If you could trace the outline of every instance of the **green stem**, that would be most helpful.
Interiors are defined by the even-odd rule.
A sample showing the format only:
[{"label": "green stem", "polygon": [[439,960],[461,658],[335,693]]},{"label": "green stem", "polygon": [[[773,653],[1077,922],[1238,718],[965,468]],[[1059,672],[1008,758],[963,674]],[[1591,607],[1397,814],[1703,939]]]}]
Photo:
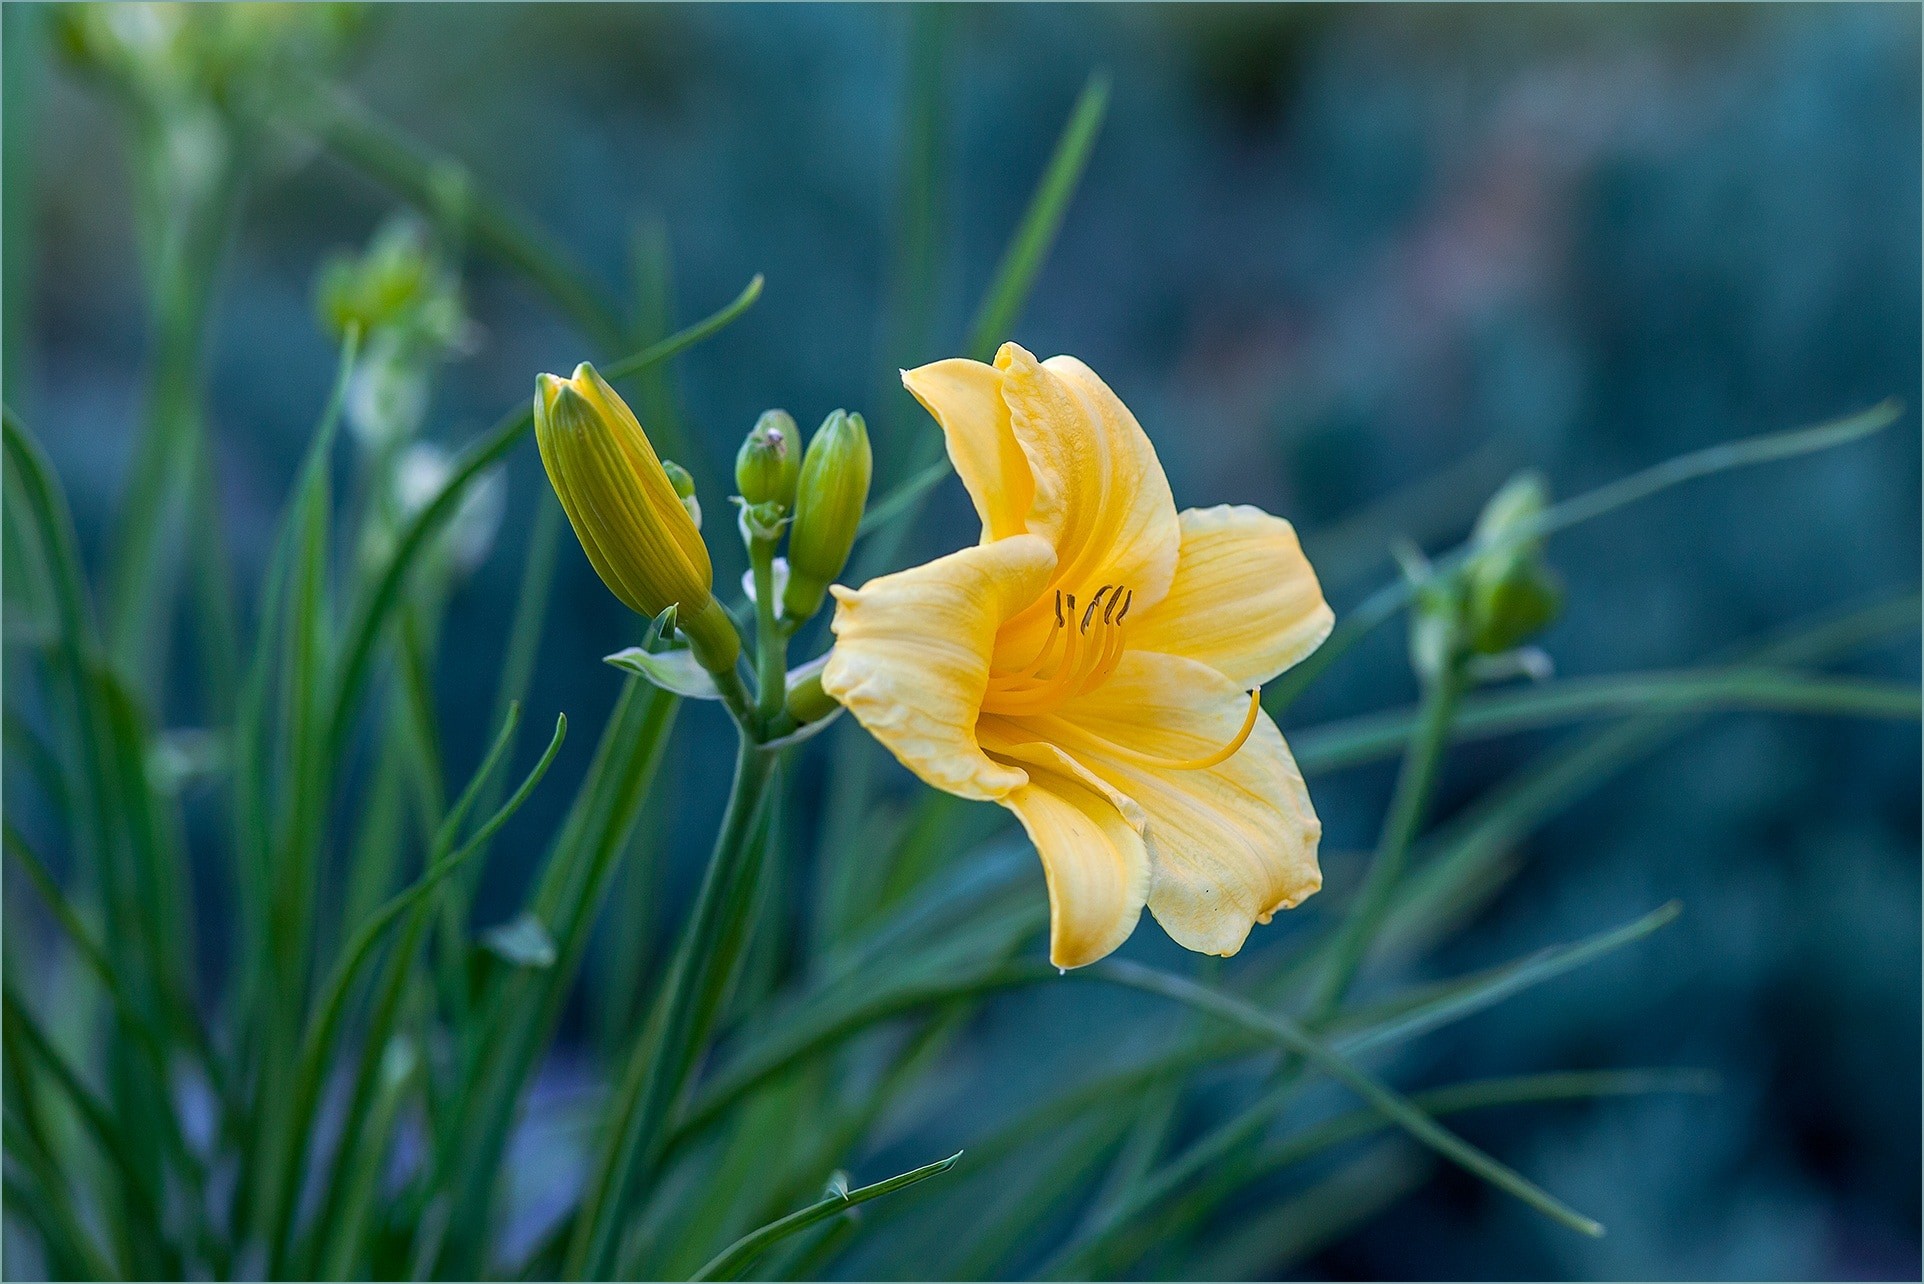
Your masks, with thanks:
[{"label": "green stem", "polygon": [[756,594],[757,642],[757,692],[756,713],[760,729],[769,737],[780,733],[776,725],[783,715],[786,690],[786,654],[787,634],[778,620],[773,568],[776,541],[756,538],[749,541],[749,553]]},{"label": "green stem", "polygon": [[765,845],[763,820],[779,781],[779,753],[761,747],[744,731],[738,751],[734,781],[715,849],[655,1011],[631,1052],[611,1112],[605,1147],[581,1203],[563,1272],[567,1278],[609,1279],[615,1267],[631,1196],[658,1166],[665,1151],[670,1113],[706,1047],[749,939],[753,885]]},{"label": "green stem", "polygon": [[[213,289],[226,242],[236,175],[223,171],[192,191],[144,191],[141,210],[148,223],[145,237],[154,341],[146,427],[128,475],[127,490],[110,560],[107,626],[109,650],[118,669],[129,677],[160,716],[161,675],[166,671],[173,597],[190,542],[218,540],[218,526],[209,526],[211,491],[199,485],[205,447],[202,368]],[[135,129],[135,150],[146,154],[159,146],[144,128]],[[152,184],[163,170],[157,163],[141,166]]]},{"label": "green stem", "polygon": [[1329,958],[1309,1009],[1312,1021],[1326,1018],[1339,1006],[1389,912],[1410,851],[1426,813],[1444,751],[1448,744],[1455,714],[1466,686],[1463,661],[1456,657],[1428,683],[1370,870],[1351,910],[1330,947]]}]

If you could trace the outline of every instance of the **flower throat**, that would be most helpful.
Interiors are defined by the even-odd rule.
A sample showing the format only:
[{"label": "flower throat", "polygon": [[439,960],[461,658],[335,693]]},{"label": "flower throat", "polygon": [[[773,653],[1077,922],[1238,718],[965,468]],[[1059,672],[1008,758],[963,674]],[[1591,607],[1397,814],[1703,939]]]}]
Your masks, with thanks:
[{"label": "flower throat", "polygon": [[[1012,716],[1044,716],[1069,699],[1096,689],[1114,672],[1125,650],[1125,621],[1133,601],[1133,590],[1121,585],[1103,585],[1088,599],[1078,619],[1076,595],[1055,591],[1055,626],[1033,660],[1019,671],[990,673],[981,708],[984,713]],[[1180,760],[1142,753],[1076,728],[1077,737],[1098,743],[1107,752],[1144,765],[1177,770],[1197,770],[1217,765],[1236,753],[1254,730],[1260,707],[1260,690],[1250,691],[1250,703],[1241,729],[1224,745],[1205,756]]]}]

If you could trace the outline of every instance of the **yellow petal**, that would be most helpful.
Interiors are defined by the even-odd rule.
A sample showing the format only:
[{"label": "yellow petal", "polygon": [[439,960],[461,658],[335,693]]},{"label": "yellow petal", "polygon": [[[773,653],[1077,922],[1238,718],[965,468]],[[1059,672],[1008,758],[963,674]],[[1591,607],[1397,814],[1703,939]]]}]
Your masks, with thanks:
[{"label": "yellow petal", "polygon": [[1078,967],[1097,961],[1121,945],[1135,929],[1151,882],[1143,838],[1105,797],[1073,777],[1035,767],[1029,771],[1030,781],[998,800],[1016,814],[1035,845],[1044,868],[1051,910],[1051,961],[1059,968]]},{"label": "yellow petal", "polygon": [[1136,802],[1090,770],[1062,748],[1039,738],[1041,734],[1024,725],[1024,720],[985,714],[977,724],[978,739],[983,749],[998,761],[1010,761],[1020,766],[1072,777],[1085,787],[1103,795],[1133,829],[1140,833],[1146,827],[1146,816]]},{"label": "yellow petal", "polygon": [[983,543],[1022,533],[1033,490],[1028,464],[1011,431],[1009,413],[1001,394],[1002,372],[982,362],[953,357],[901,373],[903,384],[932,415],[944,433],[948,454],[983,523]]},{"label": "yellow petal", "polygon": [[1275,911],[1298,904],[1322,885],[1316,854],[1320,827],[1297,767],[1273,722],[1262,714],[1247,742],[1227,760],[1210,768],[1185,771],[1149,766],[1128,756],[1128,751],[1175,760],[1203,757],[1235,737],[1249,708],[1248,695],[1210,665],[1173,655],[1131,651],[1105,685],[1068,703],[1056,715],[1026,720],[1143,809],[1151,867],[1148,907],[1172,938],[1191,950],[1224,955],[1237,953],[1254,923],[1267,922]]},{"label": "yellow petal", "polygon": [[1208,663],[1244,690],[1264,683],[1312,653],[1329,634],[1334,619],[1291,523],[1250,506],[1225,506],[1187,510],[1181,514],[1181,551],[1169,595],[1131,622],[1130,647],[1190,657]]},{"label": "yellow petal", "polygon": [[997,631],[1004,621],[1041,591],[1054,567],[1054,555],[1046,540],[1020,535],[966,549],[903,572],[874,579],[857,591],[832,585],[838,605],[832,626],[837,642],[822,675],[822,688],[842,704],[906,766],[931,785],[963,797],[993,800],[1026,782],[1022,769],[991,762],[982,752],[974,733]]},{"label": "yellow petal", "polygon": [[[1085,600],[1103,584],[1125,584],[1135,592],[1137,611],[1154,605],[1167,591],[1175,570],[1181,533],[1168,483],[1154,449],[1127,406],[1083,364],[1072,357],[1055,357],[1042,364],[1018,345],[1007,343],[996,356],[1012,432],[1028,461],[1034,485],[1026,529],[1051,539],[1059,560],[1053,584]],[[1011,643],[1031,651],[1052,622],[1052,594],[1036,603]]]}]

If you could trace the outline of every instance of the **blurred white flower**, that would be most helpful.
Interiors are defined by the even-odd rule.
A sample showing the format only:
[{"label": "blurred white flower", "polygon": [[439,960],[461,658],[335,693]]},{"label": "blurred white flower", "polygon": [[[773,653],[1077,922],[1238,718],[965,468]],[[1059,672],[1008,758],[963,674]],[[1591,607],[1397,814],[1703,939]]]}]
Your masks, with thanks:
[{"label": "blurred white flower", "polygon": [[[482,473],[469,487],[442,537],[453,565],[465,576],[485,561],[500,527],[505,507],[505,481],[499,465]],[[451,470],[449,458],[440,447],[427,443],[411,443],[397,458],[393,478],[393,492],[400,519],[406,521],[426,506],[443,490]]]}]

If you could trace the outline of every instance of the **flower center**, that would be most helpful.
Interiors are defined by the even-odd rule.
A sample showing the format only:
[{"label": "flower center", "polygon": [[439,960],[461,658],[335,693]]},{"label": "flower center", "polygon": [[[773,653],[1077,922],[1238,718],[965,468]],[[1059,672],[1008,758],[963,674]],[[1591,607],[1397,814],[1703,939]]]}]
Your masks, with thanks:
[{"label": "flower center", "polygon": [[[1122,585],[1103,585],[1079,609],[1076,595],[1055,592],[1055,625],[1033,659],[1022,669],[990,673],[981,709],[984,713],[1033,717],[1048,714],[1065,701],[1095,689],[1111,676],[1126,649],[1124,623],[1133,601],[1133,591]],[[1241,728],[1227,743],[1205,756],[1178,760],[1150,754],[1111,741],[1056,717],[1045,720],[1069,741],[1084,740],[1115,757],[1166,770],[1197,770],[1215,767],[1235,754],[1253,733],[1260,711],[1260,688],[1250,691],[1250,702]]]},{"label": "flower center", "polygon": [[1133,591],[1121,585],[1103,585],[1079,610],[1075,594],[1055,593],[1055,626],[1031,662],[1019,671],[990,673],[982,707],[984,712],[1015,716],[1041,714],[1077,695],[1093,690],[1111,675],[1124,652],[1124,621],[1133,602]]}]

